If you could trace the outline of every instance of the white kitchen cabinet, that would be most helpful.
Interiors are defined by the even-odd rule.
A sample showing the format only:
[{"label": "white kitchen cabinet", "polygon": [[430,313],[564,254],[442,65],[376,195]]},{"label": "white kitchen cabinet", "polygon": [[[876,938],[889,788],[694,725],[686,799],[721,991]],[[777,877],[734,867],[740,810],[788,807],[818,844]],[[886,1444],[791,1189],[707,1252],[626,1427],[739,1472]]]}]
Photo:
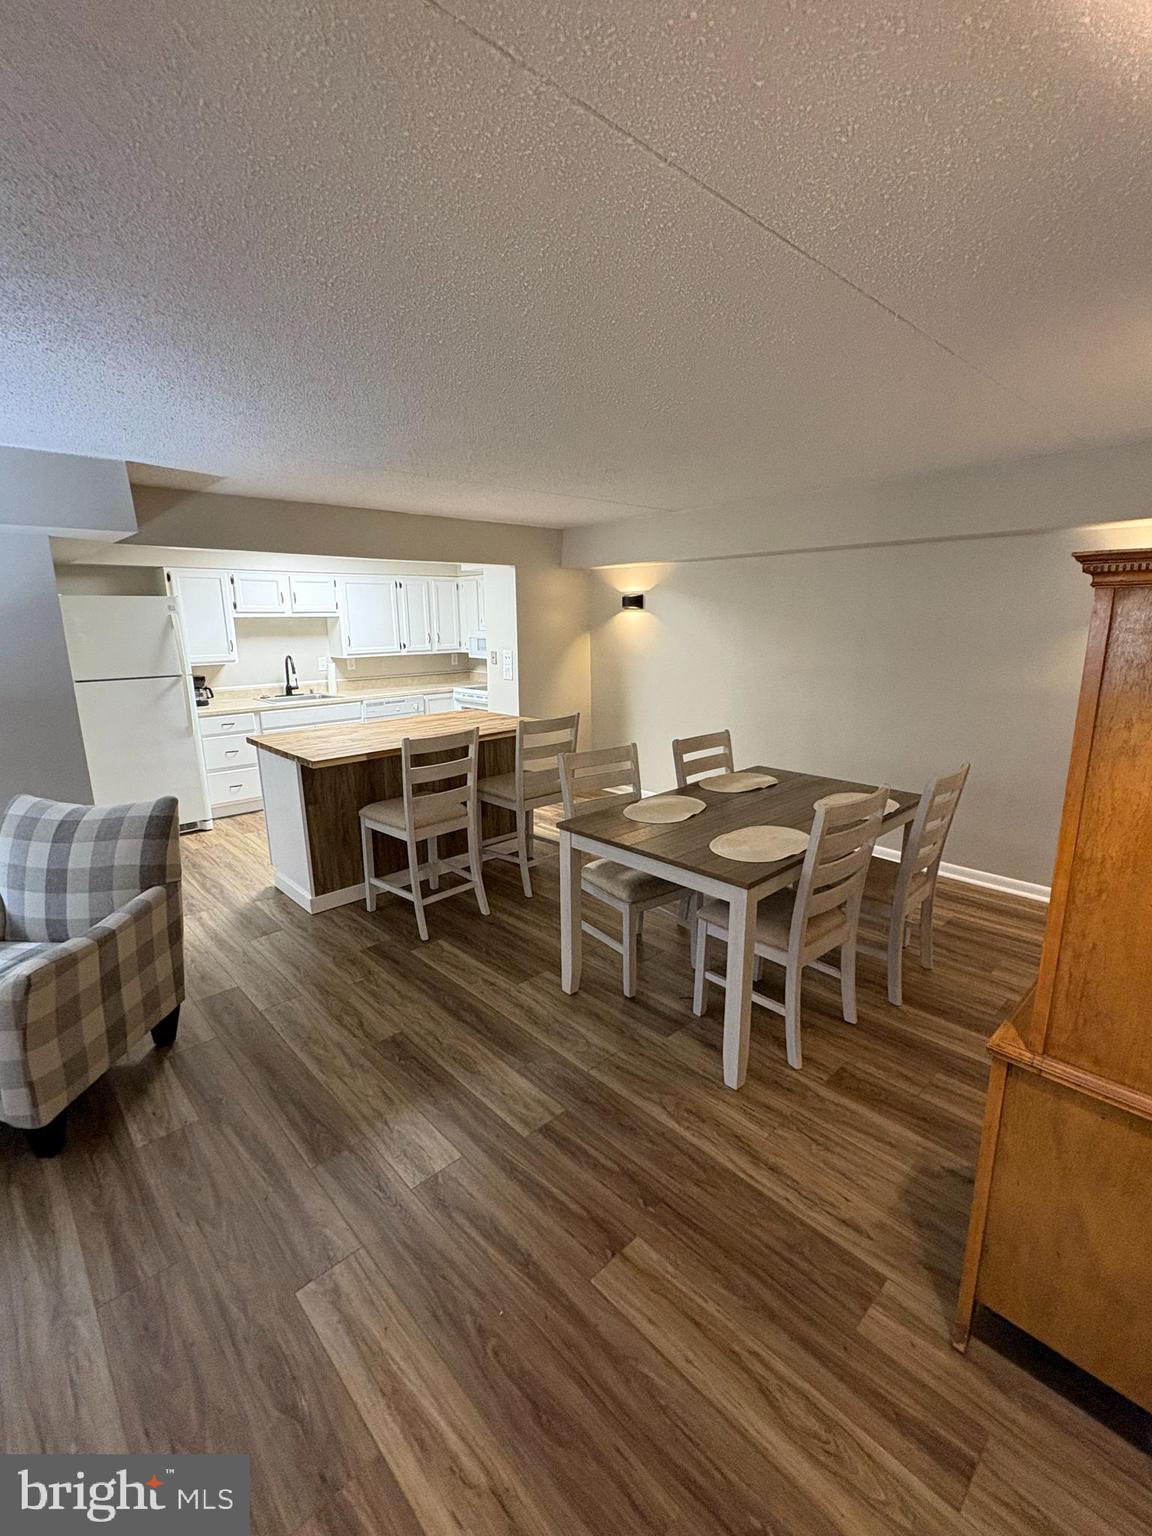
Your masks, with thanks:
[{"label": "white kitchen cabinet", "polygon": [[169,591],[179,604],[188,659],[191,666],[228,664],[237,660],[230,573],[222,570],[184,568],[166,570],[165,575]]},{"label": "white kitchen cabinet", "polygon": [[236,570],[230,573],[234,612],[240,616],[257,616],[280,615],[288,612],[288,600],[287,581],[283,575],[272,572]]},{"label": "white kitchen cabinet", "polygon": [[398,583],[392,578],[352,577],[342,579],[339,584],[340,612],[332,645],[333,655],[347,657],[398,654],[402,653]]},{"label": "white kitchen cabinet", "polygon": [[337,590],[337,577],[309,573],[305,574],[289,574],[288,579],[289,611],[295,616],[334,616],[338,613]]},{"label": "white kitchen cabinet", "polygon": [[451,712],[455,709],[454,694],[450,693],[428,694],[424,696],[425,712],[429,714]]},{"label": "white kitchen cabinet", "polygon": [[485,633],[484,596],[484,584],[482,575],[461,575],[456,584],[457,588],[459,619],[459,630],[465,648],[470,636]]},{"label": "white kitchen cabinet", "polygon": [[462,650],[459,591],[457,579],[453,578],[433,578],[430,583],[430,594],[433,640],[433,649],[440,652]]},{"label": "white kitchen cabinet", "polygon": [[401,647],[405,652],[426,653],[434,649],[432,616],[431,581],[426,577],[405,577],[399,583],[399,595],[401,628],[400,633]]}]

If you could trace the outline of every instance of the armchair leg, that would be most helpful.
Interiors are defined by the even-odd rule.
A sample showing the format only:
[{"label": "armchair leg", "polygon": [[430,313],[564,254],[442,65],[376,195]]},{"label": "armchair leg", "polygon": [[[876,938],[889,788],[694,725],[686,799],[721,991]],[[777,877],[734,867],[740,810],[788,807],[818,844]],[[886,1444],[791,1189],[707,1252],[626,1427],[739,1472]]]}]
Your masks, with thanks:
[{"label": "armchair leg", "polygon": [[173,1045],[177,1037],[180,1009],[180,1004],[175,1009],[151,1030],[152,1039],[156,1047],[167,1047]]},{"label": "armchair leg", "polygon": [[37,1158],[48,1159],[57,1156],[64,1148],[66,1142],[67,1120],[67,1108],[58,1114],[52,1121],[43,1126],[26,1130],[25,1133],[30,1149]]}]

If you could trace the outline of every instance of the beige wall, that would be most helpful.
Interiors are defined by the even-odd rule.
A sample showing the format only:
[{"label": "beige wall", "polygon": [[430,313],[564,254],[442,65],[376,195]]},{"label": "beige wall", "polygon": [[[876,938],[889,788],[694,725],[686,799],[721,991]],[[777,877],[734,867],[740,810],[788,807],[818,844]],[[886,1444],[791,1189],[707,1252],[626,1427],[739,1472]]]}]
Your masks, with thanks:
[{"label": "beige wall", "polygon": [[[973,774],[946,857],[951,862],[1046,886],[1050,879],[1091,596],[1089,583],[1070,556],[1075,548],[1152,543],[1150,524],[1051,533],[735,559],[595,572],[591,635],[594,714],[598,744],[637,739],[645,786],[656,790],[672,783],[671,738],[729,725],[738,759],[911,788],[969,758]],[[621,612],[619,592],[649,585],[644,614]]]},{"label": "beige wall", "polygon": [[15,793],[26,793],[77,803],[90,803],[91,789],[48,540],[42,536],[1,533],[0,538],[0,807]]}]

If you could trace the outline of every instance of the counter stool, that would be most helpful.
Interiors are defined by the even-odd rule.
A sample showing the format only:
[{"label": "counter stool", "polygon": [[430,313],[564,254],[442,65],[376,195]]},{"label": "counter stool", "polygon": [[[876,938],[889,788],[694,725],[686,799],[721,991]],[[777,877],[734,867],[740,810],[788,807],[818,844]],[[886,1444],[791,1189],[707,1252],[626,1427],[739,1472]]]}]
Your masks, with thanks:
[{"label": "counter stool", "polygon": [[559,756],[576,750],[580,718],[578,714],[548,719],[521,720],[517,725],[514,773],[485,777],[479,782],[478,793],[481,802],[512,811],[516,819],[516,832],[491,839],[484,847],[484,858],[506,859],[519,864],[524,893],[529,899],[533,895],[529,871],[533,863],[533,814],[535,809],[558,803],[562,800],[558,766]]},{"label": "counter stool", "polygon": [[[483,883],[477,794],[478,728],[439,736],[402,740],[402,795],[366,805],[360,809],[366,904],[368,912],[375,910],[378,890],[388,891],[414,903],[419,936],[426,942],[429,937],[424,909],[427,904],[473,889],[482,915],[490,915]],[[372,832],[403,840],[408,848],[408,873],[398,872],[386,878],[375,873]],[[468,853],[443,860],[438,857],[438,838],[459,831],[467,832]],[[462,882],[439,891],[440,875],[445,872],[459,876]],[[428,862],[421,867],[417,850],[420,842],[428,843]],[[426,874],[433,894],[423,895],[420,882]],[[452,754],[443,761],[415,761]],[[417,786],[436,785],[417,794]]]}]

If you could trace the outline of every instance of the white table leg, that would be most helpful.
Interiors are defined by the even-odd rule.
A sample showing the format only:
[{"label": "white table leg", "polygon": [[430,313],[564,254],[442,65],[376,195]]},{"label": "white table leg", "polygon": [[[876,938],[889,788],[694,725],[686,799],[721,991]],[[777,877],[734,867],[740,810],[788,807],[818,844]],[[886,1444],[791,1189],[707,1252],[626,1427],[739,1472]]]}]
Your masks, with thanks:
[{"label": "white table leg", "polygon": [[581,854],[573,847],[571,833],[561,831],[560,838],[561,966],[562,970],[562,989],[567,994],[575,993],[580,986],[582,958],[582,921]]},{"label": "white table leg", "polygon": [[745,890],[733,890],[729,897],[729,913],[723,1046],[723,1072],[725,1085],[736,1090],[742,1086],[747,1072],[751,1014],[756,904]]}]

